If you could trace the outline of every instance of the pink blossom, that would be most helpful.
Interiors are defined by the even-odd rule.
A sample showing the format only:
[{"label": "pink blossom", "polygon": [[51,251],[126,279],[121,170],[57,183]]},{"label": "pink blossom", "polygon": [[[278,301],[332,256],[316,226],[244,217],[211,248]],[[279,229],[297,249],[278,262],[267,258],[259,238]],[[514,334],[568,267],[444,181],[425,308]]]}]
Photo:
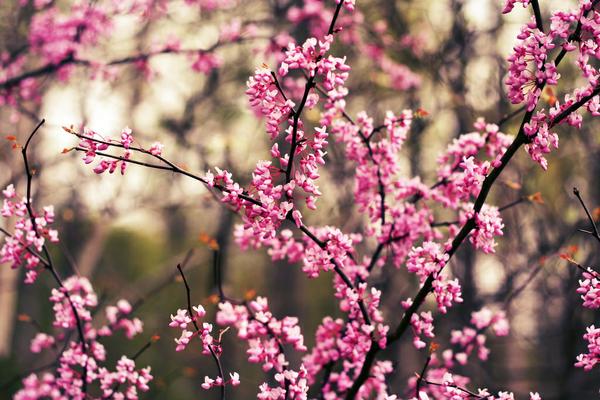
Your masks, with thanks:
[{"label": "pink blossom", "polygon": [[514,6],[517,2],[522,3],[523,7],[527,7],[529,4],[530,0],[506,0],[505,5],[502,11],[504,13],[509,13],[514,7]]},{"label": "pink blossom", "polygon": [[217,55],[213,53],[201,51],[197,53],[195,58],[191,67],[194,71],[202,73],[207,75],[215,69],[219,68],[222,64],[222,59]]},{"label": "pink blossom", "polygon": [[43,350],[49,348],[55,344],[55,339],[54,337],[44,333],[38,333],[32,340],[30,346],[30,351],[33,353],[39,353]]}]

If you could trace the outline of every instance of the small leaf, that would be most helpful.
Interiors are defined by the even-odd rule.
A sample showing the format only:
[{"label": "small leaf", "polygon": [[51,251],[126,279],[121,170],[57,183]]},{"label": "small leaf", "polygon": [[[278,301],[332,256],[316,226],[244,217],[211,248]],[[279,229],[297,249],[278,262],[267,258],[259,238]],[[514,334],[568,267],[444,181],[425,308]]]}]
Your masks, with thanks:
[{"label": "small leaf", "polygon": [[502,182],[508,187],[512,189],[517,190],[521,189],[522,187],[519,183],[512,181],[506,180]]},{"label": "small leaf", "polygon": [[579,248],[577,245],[568,245],[564,250],[564,252],[559,255],[560,258],[574,264],[577,264],[574,258]]},{"label": "small leaf", "polygon": [[216,240],[215,239],[211,239],[208,243],[209,248],[215,251],[219,250],[219,246]]},{"label": "small leaf", "polygon": [[420,107],[415,111],[415,116],[419,118],[424,118],[428,116],[429,114],[429,112],[424,109]]},{"label": "small leaf", "polygon": [[541,192],[537,192],[533,194],[532,194],[527,197],[527,199],[531,202],[539,204],[545,204],[541,194]]},{"label": "small leaf", "polygon": [[565,253],[562,253],[558,256],[562,259],[569,261],[573,261],[569,255]]},{"label": "small leaf", "polygon": [[212,304],[218,304],[220,301],[220,299],[218,295],[214,294],[210,296],[209,295],[208,301]]},{"label": "small leaf", "polygon": [[596,207],[592,212],[592,216],[595,222],[596,221],[600,221],[600,207]]},{"label": "small leaf", "polygon": [[18,320],[22,322],[29,322],[31,321],[31,317],[29,315],[25,314],[19,314],[18,316]]},{"label": "small leaf", "polygon": [[546,87],[546,89],[544,91],[544,96],[543,96],[545,100],[550,106],[554,107],[557,101],[557,99],[554,92],[552,88],[548,87]]},{"label": "small leaf", "polygon": [[206,244],[208,243],[211,238],[209,235],[203,232],[201,232],[198,238],[199,242]]}]

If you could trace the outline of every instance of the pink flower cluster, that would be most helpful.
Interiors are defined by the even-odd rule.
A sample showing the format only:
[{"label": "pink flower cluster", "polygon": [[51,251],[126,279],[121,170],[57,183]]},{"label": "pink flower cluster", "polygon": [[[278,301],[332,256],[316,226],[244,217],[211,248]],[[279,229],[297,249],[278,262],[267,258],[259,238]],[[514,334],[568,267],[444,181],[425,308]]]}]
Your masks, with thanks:
[{"label": "pink flower cluster", "polygon": [[[202,305],[191,307],[195,315],[191,316],[188,314],[188,310],[182,309],[178,309],[175,315],[171,315],[170,327],[182,330],[180,338],[174,339],[176,344],[176,351],[184,351],[188,345],[195,336],[200,339],[202,347],[202,354],[212,356],[218,359],[222,352],[221,343],[212,336],[213,328],[212,324],[204,322],[200,326],[198,322],[206,315],[206,311]],[[205,376],[204,381],[200,387],[207,390],[213,387],[228,385],[236,386],[240,384],[239,373],[230,373],[230,379],[225,382],[223,376],[217,376],[215,379]],[[192,328],[188,328],[190,324],[194,324]]]},{"label": "pink flower cluster", "polygon": [[474,328],[466,327],[461,330],[452,330],[450,343],[460,350],[456,351],[446,350],[443,355],[445,360],[447,360],[447,365],[452,366],[452,359],[456,360],[459,364],[464,365],[467,363],[469,355],[476,349],[478,358],[483,361],[487,360],[490,350],[486,346],[486,337],[482,332],[491,327],[497,337],[507,336],[509,332],[509,325],[505,314],[502,310],[494,314],[489,308],[484,308],[477,312],[473,312],[471,320]]},{"label": "pink flower cluster", "polygon": [[[307,398],[308,389],[325,371],[322,398],[336,399],[352,390],[372,349],[383,349],[388,345],[389,331],[380,309],[381,291],[369,286],[370,272],[387,265],[404,266],[418,277],[421,288],[431,288],[440,314],[463,299],[459,281],[443,275],[443,270],[456,249],[454,242],[462,226],[473,227],[467,234],[474,247],[488,253],[495,252],[496,238],[504,233],[499,208],[478,202],[484,183],[501,164],[513,138],[501,132],[499,126],[478,119],[474,132],[463,134],[454,140],[438,158],[437,181],[433,186],[424,185],[419,178],[404,177],[399,160],[414,119],[423,117],[424,111],[389,111],[380,125],[364,111],[352,116],[346,111],[347,81],[350,69],[345,58],[330,55],[333,39],[339,37],[370,53],[388,75],[406,77],[410,74],[388,60],[383,49],[389,43],[370,45],[362,42],[352,20],[328,25],[334,13],[321,2],[308,0],[302,7],[291,7],[287,18],[307,22],[312,36],[299,46],[286,35],[278,35],[270,46],[279,66],[275,70],[260,68],[248,79],[246,94],[253,109],[266,120],[266,132],[271,140],[282,139],[271,146],[271,159],[257,161],[247,188],[239,184],[228,171],[215,168],[197,179],[221,194],[222,201],[241,214],[243,223],[236,228],[235,239],[242,249],[265,247],[272,259],[300,263],[310,279],[333,270],[332,284],[338,304],[346,319],[324,318],[316,332],[316,345],[303,357],[300,365],[292,366],[285,350],[307,351],[296,317],[274,318],[264,297],[241,303],[222,297],[216,319],[219,325],[236,328],[238,337],[248,343],[248,360],[274,373],[272,384],[260,384],[258,399]],[[533,20],[522,29],[511,57],[507,85],[511,102],[525,105],[530,114],[518,139],[526,143],[531,157],[545,168],[547,163],[544,157],[559,141],[551,129],[560,121],[579,127],[582,118],[574,112],[563,119],[562,113],[594,92],[595,79],[593,43],[582,43],[578,62],[589,85],[565,97],[565,102],[536,112],[544,86],[555,85],[560,77],[549,55],[555,47],[574,52],[572,42],[582,40],[572,36],[572,23],[593,11],[592,16],[581,23],[584,33],[595,37],[596,13],[583,1],[578,14],[554,13],[550,33],[544,34]],[[490,328],[500,337],[509,333],[505,314],[484,309],[472,315],[471,326],[453,331],[447,348],[440,357],[433,353],[427,379],[440,385],[430,385],[416,396],[455,399],[469,397],[460,389],[470,380],[452,372],[452,367],[465,364],[473,353],[483,361],[489,356],[484,331]],[[310,226],[311,215],[301,207],[313,210],[321,193],[318,186],[330,136],[340,143],[355,168],[354,200],[363,216],[364,235],[328,226]],[[148,150],[132,146],[131,132],[123,131],[120,141],[104,140],[97,134],[84,133],[80,145],[86,152],[86,162],[92,162],[100,151],[115,147],[125,149],[125,155],[102,158],[96,172],[115,171],[120,162],[122,171],[134,152],[150,155],[169,166],[174,165],[161,157],[162,145],[156,144]],[[203,353],[218,360],[222,350],[209,322],[198,323],[206,314],[200,305],[193,312],[179,309],[169,325],[182,331],[175,350],[184,350],[196,336],[200,339]],[[383,360],[372,363],[355,397],[392,399],[385,377],[394,371],[390,361]],[[426,348],[425,340],[434,338],[434,312],[414,312],[411,298],[402,303],[418,349]],[[239,384],[239,375],[230,373],[231,379],[205,377],[203,388]],[[197,68],[207,73],[217,66],[214,57],[200,53]],[[512,399],[514,394],[502,391],[496,396],[481,388],[478,395],[501,400]],[[600,114],[600,101],[596,96],[584,105],[591,114]],[[591,357],[597,352],[596,334],[593,328],[587,336]],[[360,256],[360,250],[372,241],[377,247],[372,256]],[[306,110],[320,112],[317,127],[302,113]],[[437,214],[455,214],[457,221],[438,223]],[[338,0],[339,9],[354,10],[354,1]],[[239,30],[235,25],[223,36],[237,39]],[[76,310],[86,294],[74,291]],[[517,1],[508,1],[504,10],[509,12]],[[118,316],[128,308],[117,306]],[[415,81],[402,87],[416,87]],[[583,356],[581,363],[589,363],[587,356]]]},{"label": "pink flower cluster", "polygon": [[207,75],[214,70],[219,68],[222,65],[223,61],[219,56],[211,52],[199,51],[195,56],[192,66],[192,70],[203,73]]},{"label": "pink flower cluster", "polygon": [[289,117],[294,105],[293,101],[284,99],[282,95],[275,86],[275,81],[270,70],[263,68],[258,68],[253,76],[250,77],[247,83],[246,95],[248,96],[250,102],[250,106],[261,115],[266,117],[266,130],[272,140],[279,134],[279,125]]},{"label": "pink flower cluster", "polygon": [[[501,158],[514,138],[501,132],[496,124],[487,124],[484,119],[478,119],[474,126],[477,131],[464,134],[455,139],[438,158],[438,169],[437,174],[440,182],[445,182],[432,191],[431,196],[447,208],[458,209],[479,194],[483,180],[487,175],[492,167],[499,167]],[[491,160],[479,160],[481,151]]]},{"label": "pink flower cluster", "polygon": [[[85,164],[90,164],[96,160],[98,156],[100,160],[92,170],[97,174],[101,174],[107,171],[112,174],[119,168],[121,174],[124,175],[133,151],[139,152],[157,157],[161,156],[163,149],[163,145],[159,142],[154,142],[148,150],[133,146],[134,142],[131,129],[126,127],[121,132],[119,139],[105,138],[99,134],[86,128],[81,134],[77,134],[71,128],[64,128],[67,132],[75,134],[80,138],[79,145],[79,149],[85,153],[83,160]],[[110,156],[103,152],[113,147],[123,148],[122,154],[118,156]]]},{"label": "pink flower cluster", "polygon": [[[138,399],[138,391],[149,391],[148,383],[153,379],[149,367],[136,369],[135,361],[123,355],[116,365],[113,371],[102,365],[106,362],[107,351],[101,342],[102,338],[113,336],[118,330],[124,329],[128,339],[142,331],[142,324],[139,319],[129,320],[125,316],[133,311],[127,300],[119,300],[116,306],[107,306],[106,314],[110,324],[97,329],[92,326],[92,311],[97,305],[97,298],[88,279],[72,276],[65,280],[61,289],[53,289],[50,299],[54,304],[55,321],[54,326],[59,330],[53,335],[39,332],[32,340],[30,348],[33,353],[40,353],[47,349],[59,346],[60,342],[67,341],[58,359],[55,372],[48,372],[38,375],[32,373],[23,380],[23,388],[16,393],[14,398],[22,400],[45,398],[61,399],[66,398],[75,399],[96,398],[87,393],[85,388],[97,382],[102,392],[101,398],[113,397],[117,398]],[[78,330],[80,326],[84,335],[85,345],[65,333],[71,330]]]},{"label": "pink flower cluster", "polygon": [[[596,365],[600,364],[600,330],[593,325],[587,327],[587,332],[583,338],[588,342],[587,349],[587,353],[578,355],[575,366],[583,368],[587,371],[593,369]],[[588,272],[584,272],[584,279],[579,281],[579,287],[576,291],[581,294],[584,308],[596,309],[600,308],[600,274],[591,270]]]},{"label": "pink flower cluster", "polygon": [[[148,367],[137,371],[135,361],[124,356],[122,356],[117,363],[115,371],[111,372],[103,368],[99,369],[100,381],[100,386],[105,396],[116,398],[123,398],[138,399],[138,390],[145,392],[149,390],[148,384],[153,378]],[[115,388],[124,386],[128,388],[117,395]]]},{"label": "pink flower cluster", "polygon": [[[288,370],[275,374],[275,380],[280,386],[272,388],[266,383],[261,384],[259,387],[259,392],[256,399],[265,400],[283,400],[287,398],[301,400],[307,400],[308,387],[305,368],[301,367],[299,372]],[[287,390],[283,388],[287,386]]]},{"label": "pink flower cluster", "polygon": [[[54,242],[58,241],[58,233],[48,227],[54,220],[54,210],[52,206],[44,207],[43,212],[38,214],[27,199],[17,200],[14,185],[9,185],[3,192],[4,198],[1,213],[2,217],[15,220],[12,230],[3,230],[5,237],[0,254],[0,263],[9,263],[14,269],[25,262],[27,270],[25,283],[33,283],[38,273],[37,266],[41,264],[54,275],[58,287],[52,289],[49,299],[53,305],[55,333],[38,332],[30,342],[31,353],[40,353],[51,348],[63,348],[58,356],[55,369],[40,375],[33,373],[23,379],[23,388],[16,393],[14,398],[22,400],[44,398],[62,399],[67,398],[77,399],[92,398],[85,388],[95,382],[99,383],[103,390],[103,396],[119,398],[137,399],[137,390],[148,391],[147,383],[152,379],[149,367],[141,370],[136,370],[134,361],[123,357],[116,367],[116,372],[112,372],[104,366],[107,352],[100,340],[105,337],[112,336],[122,328],[129,339],[142,331],[142,323],[138,318],[130,319],[132,308],[126,300],[119,300],[116,306],[107,306],[106,313],[109,324],[98,329],[93,326],[94,309],[98,306],[97,297],[89,281],[83,277],[74,276],[61,280],[50,259],[39,255],[44,250],[45,257],[49,257],[44,246],[47,239]],[[79,333],[73,340],[69,331]]]},{"label": "pink flower cluster", "polygon": [[[121,174],[124,174],[127,166],[126,160],[130,158],[131,154],[129,148],[133,141],[130,128],[126,128],[122,131],[120,143],[125,150],[122,156],[123,160],[122,161],[114,160],[109,161],[102,158],[93,171],[99,175],[108,170],[110,174],[114,173],[120,163],[120,170]],[[83,159],[86,164],[92,163],[95,159],[97,155],[97,152],[107,150],[110,145],[111,139],[109,139],[106,144],[98,141],[106,141],[101,136],[94,132],[87,129],[85,129],[81,140],[79,146],[86,150],[85,155]]]},{"label": "pink flower cluster", "polygon": [[[550,131],[556,123],[555,118],[575,103],[592,94],[598,84],[599,72],[596,66],[599,56],[597,51],[599,36],[597,25],[600,20],[600,12],[592,7],[592,1],[581,0],[577,10],[569,11],[556,10],[552,13],[550,29],[546,34],[538,29],[538,22],[532,19],[521,31],[518,37],[520,41],[514,48],[513,52],[509,57],[509,74],[506,81],[509,97],[514,104],[525,103],[528,111],[533,112],[539,105],[543,89],[548,85],[556,86],[560,78],[555,62],[549,59],[550,51],[558,46],[562,49],[555,61],[559,63],[567,52],[577,52],[576,65],[589,84],[581,88],[577,88],[571,93],[564,94],[565,101],[562,105],[553,95],[549,103],[551,108],[538,110],[524,127],[524,132],[528,139],[526,149],[534,160],[547,170],[547,161],[543,155],[558,147],[558,135]],[[582,116],[573,109],[559,122],[580,128],[582,123]],[[593,115],[597,115],[599,100],[597,95],[583,104]],[[507,0],[504,12],[512,11],[515,0]],[[520,1],[526,6],[530,1]],[[574,27],[576,21],[578,28]]]},{"label": "pink flower cluster", "polygon": [[[28,100],[39,105],[48,76],[54,75],[61,81],[69,81],[77,68],[86,70],[91,78],[111,81],[117,78],[120,71],[127,65],[133,66],[148,79],[157,75],[151,64],[152,57],[162,54],[188,55],[192,57],[191,70],[207,74],[221,66],[223,61],[217,53],[218,48],[233,43],[241,42],[241,35],[245,34],[244,39],[252,38],[256,31],[255,24],[228,23],[223,26],[223,34],[215,44],[206,49],[185,49],[180,46],[180,38],[172,36],[164,46],[154,46],[148,51],[108,60],[98,55],[109,53],[112,36],[119,32],[118,27],[123,19],[133,16],[137,22],[131,25],[144,25],[140,22],[162,18],[166,20],[173,3],[164,0],[96,1],[91,3],[79,1],[62,4],[47,0],[19,0],[19,7],[27,7],[27,36],[26,51],[0,51],[0,107],[7,105],[11,111],[11,121],[16,122],[21,116],[20,103]],[[183,3],[190,7],[199,7],[205,20],[205,11],[233,8],[239,0],[187,0]]]},{"label": "pink flower cluster", "polygon": [[[470,240],[473,244],[475,248],[480,249],[485,253],[494,253],[496,245],[495,237],[503,235],[503,231],[504,225],[502,221],[498,207],[492,206],[484,205],[479,213],[475,214],[475,220],[476,226],[471,235]],[[472,218],[472,212],[467,212],[466,215],[468,218]]]},{"label": "pink flower cluster", "polygon": [[[347,391],[352,385],[354,378],[360,369],[365,355],[369,349],[369,344],[373,341],[381,348],[386,348],[389,327],[383,323],[383,317],[379,309],[380,304],[381,292],[372,288],[370,293],[366,292],[366,284],[360,284],[357,293],[352,292],[336,277],[336,296],[341,298],[341,309],[349,315],[350,321],[345,323],[341,319],[334,320],[329,317],[324,318],[317,330],[316,337],[316,345],[309,354],[303,358],[303,364],[307,369],[310,383],[314,383],[318,377],[318,373],[331,367],[332,363],[343,360],[341,371],[330,373],[328,382],[323,388],[324,398],[331,399],[339,397],[339,393]],[[386,361],[380,361],[373,366],[372,373],[360,392],[360,398],[367,398],[371,393],[375,393],[382,398],[387,395],[386,375],[391,374],[390,363]],[[371,319],[371,325],[360,322],[361,315],[357,301],[359,297],[365,299],[367,311]]]},{"label": "pink flower cluster", "polygon": [[9,263],[13,269],[23,265],[27,269],[25,282],[29,284],[35,282],[39,272],[41,252],[47,240],[54,243],[58,242],[58,232],[50,227],[55,218],[53,206],[44,207],[42,213],[37,213],[32,217],[28,214],[27,198],[17,199],[17,195],[13,184],[9,184],[2,192],[4,198],[0,212],[1,217],[9,221],[14,220],[12,235],[5,237],[0,250],[0,263]]},{"label": "pink flower cluster", "polygon": [[406,263],[408,271],[416,274],[419,278],[420,283],[423,284],[429,277],[433,278],[432,287],[440,312],[446,313],[448,308],[454,304],[462,302],[461,289],[458,279],[450,280],[445,279],[440,273],[449,257],[442,249],[440,245],[434,242],[424,242],[421,246],[413,248],[408,255]]},{"label": "pink flower cluster", "polygon": [[[521,28],[521,32],[518,37],[520,41],[514,48],[512,54],[508,57],[509,65],[509,74],[506,80],[509,98],[513,104],[526,103],[528,111],[533,111],[537,105],[542,92],[543,86],[547,84],[556,85],[559,78],[556,68],[553,62],[548,62],[548,54],[555,47],[552,34],[547,35],[537,29],[535,21],[531,21],[526,25]],[[531,73],[530,66],[532,65],[536,73]]]},{"label": "pink flower cluster", "polygon": [[67,58],[79,58],[82,51],[97,44],[101,38],[109,33],[112,27],[112,22],[103,8],[92,4],[79,3],[73,5],[68,13],[61,13],[57,7],[51,7],[46,10],[42,10],[34,15],[29,34],[29,43],[34,53],[38,53],[50,64],[59,64]]},{"label": "pink flower cluster", "polygon": [[[418,396],[409,400],[419,400],[442,399],[454,400],[478,398],[488,400],[515,400],[515,396],[512,392],[500,391],[496,396],[491,394],[488,389],[478,389],[474,393],[466,390],[465,385],[466,385],[465,378],[452,373],[442,373],[436,370],[435,379],[430,381],[435,383],[435,389],[431,389],[430,392],[420,391]],[[529,400],[542,400],[541,396],[537,393],[530,392],[529,396]]]},{"label": "pink flower cluster", "polygon": [[503,13],[507,13],[511,12],[514,7],[516,3],[522,3],[523,7],[527,7],[529,5],[530,1],[531,0],[506,0],[505,6],[504,7],[502,11]]},{"label": "pink flower cluster", "polygon": [[80,321],[88,322],[92,320],[91,309],[96,307],[98,303],[97,297],[90,282],[86,278],[73,276],[64,281],[62,286],[58,289],[54,288],[50,297],[50,301],[54,303],[53,307],[55,318],[53,324],[56,327],[67,329],[73,329],[78,326],[77,315]]},{"label": "pink flower cluster", "polygon": [[597,274],[593,274],[589,272],[584,272],[584,279],[579,281],[579,287],[576,291],[581,294],[581,297],[583,301],[583,306],[587,308],[594,309],[600,308],[600,276]]},{"label": "pink flower cluster", "polygon": [[541,167],[545,170],[549,167],[546,159],[543,155],[551,152],[552,148],[558,148],[558,135],[549,131],[549,129],[546,116],[543,110],[532,117],[531,122],[524,124],[524,131],[526,135],[530,137],[531,143],[526,144],[526,149],[533,160],[539,163]]},{"label": "pink flower cluster", "polygon": [[39,353],[48,348],[52,347],[56,342],[54,337],[45,333],[40,332],[31,340],[30,347],[30,351],[33,353]]},{"label": "pink flower cluster", "polygon": [[132,306],[127,300],[122,299],[117,302],[116,306],[107,306],[105,310],[105,314],[109,325],[103,327],[98,330],[98,335],[108,335],[119,330],[123,330],[127,338],[130,339],[143,331],[143,322],[138,318],[129,319],[128,316],[132,311]]},{"label": "pink flower cluster", "polygon": [[280,320],[274,317],[269,309],[267,299],[263,297],[257,297],[256,299],[242,305],[235,305],[230,302],[223,302],[219,304],[219,310],[216,317],[218,325],[235,327],[238,333],[238,337],[248,343],[248,361],[261,364],[264,371],[275,369],[278,373],[287,370],[288,363],[282,348],[288,345],[296,351],[304,352],[308,349],[304,344],[304,338],[300,330],[297,318],[287,316]]},{"label": "pink flower cluster", "polygon": [[[442,351],[440,356],[437,352],[431,352],[431,357],[426,374],[423,378],[430,382],[434,381],[435,385],[422,385],[416,399],[465,399],[474,397],[465,390],[470,379],[451,371],[458,365],[463,365],[467,364],[470,356],[476,351],[477,357],[482,361],[488,360],[489,350],[486,346],[486,337],[483,332],[491,328],[497,337],[508,335],[509,328],[505,313],[502,311],[494,312],[487,308],[483,308],[479,311],[472,313],[471,326],[465,327],[461,330],[453,330],[449,341],[450,347]],[[487,389],[478,389],[475,393],[485,399],[514,399],[514,395],[509,392],[499,392],[497,396],[491,395]],[[416,389],[418,378],[413,377],[409,379],[409,388]],[[429,315],[426,314],[422,323],[429,324]],[[540,399],[539,395],[532,393],[530,399]],[[425,347],[424,343],[419,346]],[[433,348],[437,348],[437,343]]]},{"label": "pink flower cluster", "polygon": [[[418,55],[423,48],[422,43],[406,34],[399,46],[396,38],[389,35],[386,22],[382,19],[375,21],[373,27],[379,36],[375,39],[370,35],[361,35],[360,28],[366,17],[355,8],[351,14],[341,15],[336,25],[338,30],[337,34],[342,41],[356,47],[358,52],[365,54],[373,61],[373,66],[379,70],[384,78],[386,84],[397,90],[409,90],[419,87],[421,83],[421,77],[412,71],[405,65],[398,62],[388,54],[394,51],[406,51],[412,56]],[[314,37],[324,37],[327,33],[332,16],[332,10],[327,7],[327,3],[319,0],[308,0],[303,2],[302,6],[294,6],[289,9],[287,16],[289,21],[296,25],[303,23],[307,25],[310,32]],[[351,2],[344,2],[347,9]],[[333,93],[329,93],[330,97],[334,97]]]},{"label": "pink flower cluster", "polygon": [[587,328],[587,333],[583,337],[588,343],[587,347],[588,353],[577,355],[577,361],[574,366],[583,368],[587,371],[593,369],[596,365],[600,364],[600,328],[596,328],[593,324]]},{"label": "pink flower cluster", "polygon": [[[413,344],[417,349],[421,349],[426,347],[426,343],[422,340],[421,335],[427,338],[434,338],[435,336],[434,332],[433,317],[431,312],[422,312],[418,314],[416,313],[411,316],[411,325],[413,329]],[[402,303],[404,309],[408,309],[412,304],[412,300],[408,299]]]}]

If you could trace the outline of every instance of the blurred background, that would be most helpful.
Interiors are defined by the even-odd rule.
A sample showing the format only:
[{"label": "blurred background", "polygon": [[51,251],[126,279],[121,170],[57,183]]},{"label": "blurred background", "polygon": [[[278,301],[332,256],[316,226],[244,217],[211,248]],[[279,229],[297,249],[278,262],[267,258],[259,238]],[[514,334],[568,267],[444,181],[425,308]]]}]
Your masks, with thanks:
[{"label": "blurred background", "polygon": [[[325,315],[340,315],[331,290],[331,274],[309,281],[297,265],[271,261],[265,250],[241,252],[231,238],[239,217],[221,205],[199,183],[178,175],[131,166],[124,177],[93,174],[74,153],[60,153],[77,142],[60,127],[84,125],[108,135],[116,135],[128,125],[139,143],[164,142],[164,156],[200,174],[213,165],[229,169],[240,183],[248,183],[256,160],[269,158],[270,142],[263,123],[249,110],[244,92],[247,78],[262,64],[276,65],[264,51],[280,32],[287,32],[300,43],[310,34],[310,20],[294,26],[285,18],[292,8],[304,5],[302,0],[245,0],[226,10],[195,12],[173,1],[166,17],[147,21],[122,16],[111,37],[94,48],[94,58],[105,61],[147,51],[170,36],[180,37],[185,47],[209,47],[218,41],[220,26],[237,21],[253,23],[254,37],[215,50],[223,65],[203,75],[191,70],[187,56],[167,54],[149,60],[154,76],[149,80],[132,65],[124,65],[113,81],[91,80],[85,68],[77,68],[66,83],[49,74],[42,84],[41,103],[24,102],[17,108],[0,106],[0,133],[23,139],[42,116],[47,121],[31,148],[35,169],[35,204],[55,204],[61,243],[51,248],[63,276],[76,273],[90,278],[101,300],[108,304],[121,297],[142,302],[136,315],[144,321],[146,331],[131,342],[117,336],[109,341],[113,357],[133,354],[154,334],[162,338],[140,357],[137,365],[151,365],[155,381],[144,399],[217,399],[217,391],[204,391],[200,386],[205,374],[214,375],[214,364],[196,348],[175,354],[173,339],[178,333],[168,328],[169,315],[185,305],[185,293],[174,268],[190,254],[186,272],[191,285],[193,303],[204,303],[211,318],[214,313],[213,252],[198,238],[204,233],[217,240],[227,294],[240,298],[254,293],[268,297],[275,316],[298,315],[308,346],[314,343],[314,330]],[[438,319],[436,342],[447,344],[451,330],[467,325],[471,313],[484,305],[501,306],[507,302],[512,331],[508,338],[489,338],[492,353],[488,362],[474,362],[457,371],[472,378],[472,387],[514,391],[521,399],[530,391],[539,391],[546,400],[599,398],[600,369],[587,373],[573,366],[576,356],[584,350],[584,327],[600,320],[600,314],[583,308],[575,290],[581,273],[557,256],[569,246],[577,245],[576,258],[585,265],[597,265],[600,258],[596,242],[576,230],[589,225],[571,190],[576,185],[592,209],[600,205],[600,137],[597,122],[585,117],[582,131],[560,127],[560,149],[548,157],[550,167],[546,174],[521,150],[492,192],[488,202],[500,206],[540,191],[543,204],[525,202],[504,212],[505,232],[494,255],[483,255],[464,245],[451,264],[452,273],[462,280],[464,303]],[[349,42],[336,43],[334,53],[346,55],[351,68],[348,110],[352,116],[363,109],[381,122],[386,110],[421,109],[429,114],[415,121],[403,153],[403,176],[420,176],[427,184],[435,183],[436,157],[457,135],[472,131],[478,116],[494,123],[515,109],[507,102],[503,83],[509,54],[521,24],[529,18],[529,10],[519,8],[503,17],[501,0],[359,0],[356,6],[365,22],[355,30],[362,39],[376,41],[381,20],[387,24],[385,52],[389,66],[377,64]],[[51,309],[47,298],[54,282],[43,276],[35,286],[22,285],[22,271],[2,266],[0,275],[0,398],[8,398],[20,386],[16,378],[49,360],[29,352],[29,342],[39,329],[17,317],[24,314],[36,320],[46,332],[51,329]],[[331,140],[328,163],[320,182],[322,193],[318,211],[306,215],[307,225],[339,225],[344,232],[359,231],[364,221],[353,208],[353,165],[345,160],[343,148]],[[247,364],[244,345],[230,331],[224,335],[223,362],[227,370],[240,372],[242,385],[229,393],[236,399],[254,398],[258,387],[266,378],[259,366]],[[0,50],[12,52],[27,45],[27,31],[34,9],[20,7],[17,0],[0,1]],[[402,315],[399,301],[416,293],[416,284],[405,270],[386,267],[371,283],[387,291],[383,298],[385,318],[394,326]],[[408,334],[385,353],[395,364],[395,373],[390,376],[390,389],[404,398],[408,378],[421,369],[427,354],[415,350]],[[6,140],[0,144],[0,187],[12,182],[23,192],[24,180],[21,159]],[[573,60],[567,60],[559,69],[564,78],[556,97],[579,86]],[[541,1],[547,22],[550,9],[574,6],[577,1]],[[413,72],[412,82],[403,82],[395,74],[401,65]],[[519,117],[501,126],[504,133],[517,134]],[[308,121],[317,123],[318,114],[307,114]]]}]

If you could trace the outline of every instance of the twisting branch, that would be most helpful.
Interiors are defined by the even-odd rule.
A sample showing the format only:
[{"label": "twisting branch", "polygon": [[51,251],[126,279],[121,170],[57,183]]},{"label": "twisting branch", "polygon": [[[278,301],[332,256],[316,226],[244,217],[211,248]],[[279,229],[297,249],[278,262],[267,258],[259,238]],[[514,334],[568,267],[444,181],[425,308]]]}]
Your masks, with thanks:
[{"label": "twisting branch", "polygon": [[[191,300],[191,291],[180,263],[177,267],[186,289],[187,309],[195,329],[198,334],[201,332],[197,323],[193,315],[192,305]],[[214,350],[212,345],[209,345],[208,347],[217,367],[219,376],[221,378],[220,395],[221,400],[225,400],[225,378],[222,365],[219,357]]]},{"label": "twisting branch", "polygon": [[[33,173],[28,159],[27,150],[34,136],[45,122],[43,118],[30,134],[25,144],[22,148],[21,152],[23,159],[27,182],[26,195],[26,208],[32,225],[32,229],[37,239],[41,236],[38,231],[35,213],[32,204],[32,191]],[[73,313],[75,319],[80,342],[84,353],[87,353],[87,346],[84,333],[83,324],[78,312],[71,298],[69,291],[65,287],[54,265],[46,244],[44,242],[42,249],[44,256],[44,266],[50,272],[57,284],[63,291]],[[87,360],[83,370],[83,386],[82,390],[84,394],[87,393]]]}]

